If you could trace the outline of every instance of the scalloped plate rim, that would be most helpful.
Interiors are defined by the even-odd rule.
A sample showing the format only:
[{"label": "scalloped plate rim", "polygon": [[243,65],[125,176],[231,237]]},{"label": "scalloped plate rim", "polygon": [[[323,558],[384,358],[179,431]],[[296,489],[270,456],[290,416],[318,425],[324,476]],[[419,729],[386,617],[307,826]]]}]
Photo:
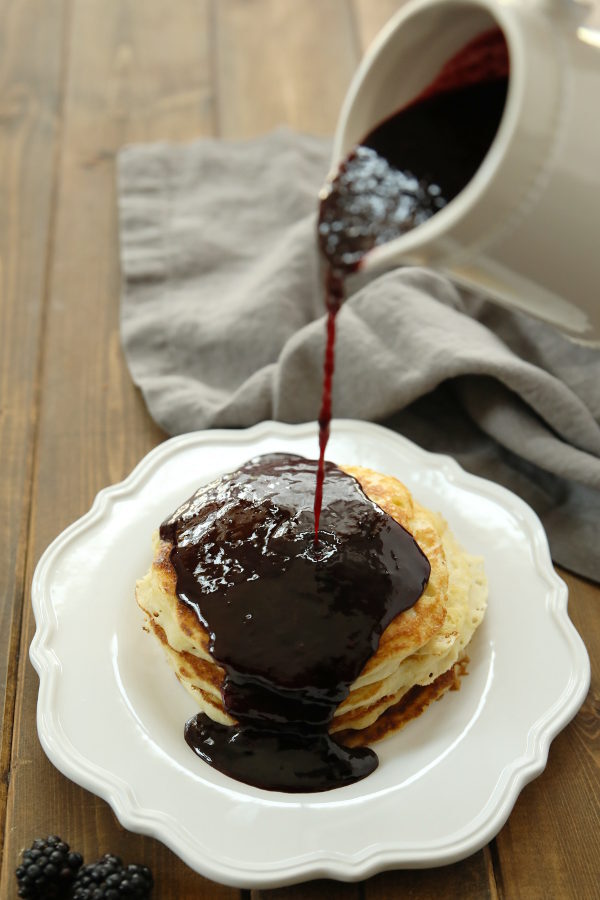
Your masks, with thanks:
[{"label": "scalloped plate rim", "polygon": [[135,803],[121,777],[89,761],[77,751],[56,720],[48,715],[49,700],[59,675],[60,661],[44,643],[52,626],[53,611],[45,582],[63,549],[103,518],[108,506],[117,499],[134,493],[163,461],[187,446],[227,443],[244,444],[265,437],[303,437],[315,433],[315,422],[292,424],[268,421],[243,429],[216,429],[173,436],[149,451],[123,480],[99,491],[87,513],[63,530],[42,554],[34,572],[31,593],[37,628],[30,647],[30,659],[40,678],[37,712],[38,734],[46,755],[64,775],[107,801],[124,827],[159,839],[196,871],[211,879],[237,887],[269,888],[293,883],[310,878],[329,877],[349,881],[360,880],[391,867],[412,867],[439,866],[456,862],[479,850],[494,837],[505,823],[523,787],[545,769],[551,741],[574,717],[586,696],[590,680],[589,661],[583,641],[569,619],[567,609],[568,589],[553,569],[545,533],[535,513],[523,500],[502,486],[466,472],[452,457],[424,450],[405,437],[376,424],[354,420],[335,419],[331,426],[335,433],[368,433],[402,448],[405,454],[441,472],[447,479],[519,512],[531,540],[537,572],[548,586],[547,604],[567,644],[573,661],[579,660],[578,678],[572,677],[555,703],[530,726],[527,752],[503,768],[504,781],[492,808],[489,799],[470,824],[472,828],[433,843],[422,849],[380,842],[348,857],[326,849],[314,850],[289,860],[238,864],[232,858],[215,859],[204,846],[201,859],[198,855],[198,840],[193,841],[172,816],[158,809],[143,808]]}]

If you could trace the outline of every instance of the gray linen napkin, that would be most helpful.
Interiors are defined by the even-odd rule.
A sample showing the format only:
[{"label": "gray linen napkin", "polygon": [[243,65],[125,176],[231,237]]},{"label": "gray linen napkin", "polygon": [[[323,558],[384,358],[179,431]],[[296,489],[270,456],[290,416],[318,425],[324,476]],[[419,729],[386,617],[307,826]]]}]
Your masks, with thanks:
[{"label": "gray linen napkin", "polygon": [[[267,418],[295,422],[315,419],[319,403],[324,345],[324,310],[315,232],[316,193],[328,168],[330,142],[283,129],[245,143],[202,140],[187,145],[153,144],[127,147],[119,155],[119,202],[123,287],[121,319],[123,345],[134,381],[141,387],[152,417],[170,434],[212,427],[245,426]],[[543,324],[459,291],[436,273],[408,267],[390,272],[356,287],[339,315],[333,402],[334,416],[383,421],[430,450],[452,454],[466,469],[499,482],[518,493],[538,512],[546,528],[555,562],[600,582],[600,352],[574,345]]]}]

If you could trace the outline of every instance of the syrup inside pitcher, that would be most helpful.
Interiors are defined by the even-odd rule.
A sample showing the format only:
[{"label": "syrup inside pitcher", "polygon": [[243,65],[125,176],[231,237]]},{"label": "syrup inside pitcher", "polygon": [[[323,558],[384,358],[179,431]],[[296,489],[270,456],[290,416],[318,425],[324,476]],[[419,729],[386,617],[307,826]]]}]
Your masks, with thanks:
[{"label": "syrup inside pitcher", "polygon": [[431,84],[410,103],[376,126],[344,160],[335,176],[322,191],[318,227],[320,248],[333,271],[348,274],[358,269],[366,255],[375,247],[395,239],[429,219],[450,202],[471,180],[483,161],[495,137],[503,114],[507,93],[509,70],[508,48],[502,31],[495,27],[473,39],[445,64]]}]

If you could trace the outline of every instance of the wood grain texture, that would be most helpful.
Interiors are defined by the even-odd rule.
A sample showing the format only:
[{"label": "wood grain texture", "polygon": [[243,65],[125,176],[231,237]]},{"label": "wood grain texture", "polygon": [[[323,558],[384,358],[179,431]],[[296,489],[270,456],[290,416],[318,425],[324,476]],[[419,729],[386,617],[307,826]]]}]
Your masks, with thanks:
[{"label": "wood grain texture", "polygon": [[440,898],[480,898],[480,900],[498,900],[492,861],[487,849],[457,864],[434,869],[423,869],[386,872],[373,878],[365,885],[364,900],[389,900],[393,897],[414,898],[421,900],[440,900]]},{"label": "wood grain texture", "polygon": [[255,136],[283,124],[299,130],[320,134],[332,134],[343,97],[358,60],[358,52],[350,9],[346,0],[323,0],[299,3],[295,0],[229,0],[217,4],[217,65],[216,76],[219,100],[219,133],[221,137],[238,139]]},{"label": "wood grain texture", "polygon": [[31,482],[38,399],[38,384],[45,295],[45,278],[52,232],[56,155],[60,126],[61,84],[66,7],[62,1],[0,3],[0,362],[0,545],[3,559],[0,568],[0,709],[2,738],[0,744],[0,847],[3,839],[18,663],[20,626],[25,586],[28,523],[31,501]]},{"label": "wood grain texture", "polygon": [[381,29],[400,8],[406,5],[407,0],[381,0],[375,4],[369,0],[352,0],[358,36],[362,52],[366,50]]},{"label": "wood grain texture", "polygon": [[362,900],[361,885],[349,884],[323,879],[304,883],[288,887],[269,890],[251,890],[251,900]]},{"label": "wood grain texture", "polygon": [[545,900],[549,897],[584,900],[594,900],[598,897],[600,881],[600,620],[598,604],[600,592],[597,587],[565,572],[560,572],[569,587],[569,615],[587,646],[592,668],[591,687],[583,707],[567,728],[551,744],[547,767],[543,774],[524,789],[506,825],[497,838],[497,849],[501,875],[502,895],[515,900]]}]

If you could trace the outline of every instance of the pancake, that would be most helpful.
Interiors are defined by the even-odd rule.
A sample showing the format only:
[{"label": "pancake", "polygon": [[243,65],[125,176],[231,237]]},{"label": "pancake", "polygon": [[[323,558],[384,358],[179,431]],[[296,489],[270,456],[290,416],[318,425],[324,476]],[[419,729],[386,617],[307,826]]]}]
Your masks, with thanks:
[{"label": "pancake", "polygon": [[[465,669],[467,647],[485,612],[487,589],[482,560],[467,553],[460,545],[441,516],[422,507],[399,480],[363,467],[341,467],[344,471],[356,478],[366,495],[410,533],[429,560],[431,571],[427,586],[415,604],[395,617],[383,632],[377,648],[351,686],[349,694],[337,708],[330,729],[343,744],[353,745],[370,743],[401,727],[428,704],[449,689],[456,688]],[[170,559],[171,543],[161,540],[157,532],[154,536],[154,558],[149,571],[136,585],[136,600],[146,615],[149,628],[162,644],[169,663],[180,681],[194,698],[200,710],[216,722],[231,726],[236,722],[224,709],[221,693],[226,672],[210,655],[208,631],[196,612],[176,596],[176,574]]]}]

